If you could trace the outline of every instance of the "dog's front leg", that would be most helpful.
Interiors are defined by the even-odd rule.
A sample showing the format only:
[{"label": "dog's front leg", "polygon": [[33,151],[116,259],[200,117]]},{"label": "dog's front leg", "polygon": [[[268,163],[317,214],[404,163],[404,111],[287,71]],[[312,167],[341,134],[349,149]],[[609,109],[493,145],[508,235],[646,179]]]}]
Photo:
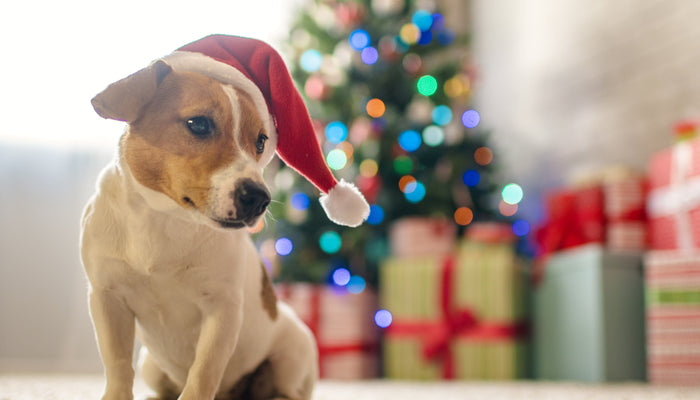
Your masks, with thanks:
[{"label": "dog's front leg", "polygon": [[132,365],[135,331],[135,322],[134,315],[122,299],[108,289],[97,289],[91,288],[89,296],[90,309],[101,355],[105,369],[106,381],[106,386],[103,400],[133,400],[133,390],[134,370]]},{"label": "dog's front leg", "polygon": [[231,358],[239,337],[242,321],[243,304],[241,295],[227,301],[216,301],[208,304],[217,304],[214,308],[205,310],[204,318],[196,348],[196,352],[194,361],[190,368],[184,388],[179,400],[209,400],[214,398],[218,389],[224,372]]}]

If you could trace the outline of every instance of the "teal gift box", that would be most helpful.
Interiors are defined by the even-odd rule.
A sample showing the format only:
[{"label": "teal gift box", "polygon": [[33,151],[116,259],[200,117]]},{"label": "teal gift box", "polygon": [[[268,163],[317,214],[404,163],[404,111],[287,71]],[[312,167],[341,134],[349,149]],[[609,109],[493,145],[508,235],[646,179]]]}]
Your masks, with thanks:
[{"label": "teal gift box", "polygon": [[591,244],[556,253],[545,261],[543,278],[534,291],[534,318],[535,370],[537,379],[556,380],[571,380],[591,382],[618,381],[644,381],[646,376],[644,293],[642,266],[642,254],[623,254],[610,252],[597,244]]}]

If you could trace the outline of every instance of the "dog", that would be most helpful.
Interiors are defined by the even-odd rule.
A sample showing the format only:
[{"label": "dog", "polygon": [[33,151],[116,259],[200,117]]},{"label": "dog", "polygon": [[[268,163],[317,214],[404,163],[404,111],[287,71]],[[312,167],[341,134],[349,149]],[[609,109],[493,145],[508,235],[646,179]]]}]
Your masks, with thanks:
[{"label": "dog", "polygon": [[135,337],[143,345],[138,363],[143,379],[160,399],[200,400],[221,399],[310,399],[318,376],[318,354],[313,335],[288,306],[277,300],[265,267],[245,229],[254,226],[264,214],[271,198],[261,173],[275,153],[276,138],[271,117],[260,112],[249,92],[196,72],[178,70],[162,59],[111,85],[91,101],[100,117],[128,122],[114,161],[101,172],[95,193],[84,210],[81,226],[81,258],[89,283],[89,307],[106,376],[104,400],[133,399],[134,364],[133,360]]}]

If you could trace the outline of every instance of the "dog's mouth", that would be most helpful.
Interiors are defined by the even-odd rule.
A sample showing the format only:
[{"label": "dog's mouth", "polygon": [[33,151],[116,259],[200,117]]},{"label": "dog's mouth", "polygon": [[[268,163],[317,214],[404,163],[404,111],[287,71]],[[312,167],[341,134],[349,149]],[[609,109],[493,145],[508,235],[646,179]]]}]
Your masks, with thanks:
[{"label": "dog's mouth", "polygon": [[228,219],[210,218],[215,222],[223,228],[230,229],[238,229],[246,227],[251,227],[255,225],[255,219],[248,221],[249,220],[244,221],[236,219]]}]

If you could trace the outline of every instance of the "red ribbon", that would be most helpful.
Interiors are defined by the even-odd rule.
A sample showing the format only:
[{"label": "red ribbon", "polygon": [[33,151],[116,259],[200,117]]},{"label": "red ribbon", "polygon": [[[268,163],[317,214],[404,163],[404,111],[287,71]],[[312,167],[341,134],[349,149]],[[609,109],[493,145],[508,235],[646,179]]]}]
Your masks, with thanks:
[{"label": "red ribbon", "polygon": [[455,262],[454,256],[449,256],[443,261],[440,292],[441,318],[436,321],[394,321],[386,330],[386,334],[390,336],[413,337],[418,336],[422,342],[423,357],[427,360],[434,361],[441,361],[443,379],[454,379],[455,375],[454,357],[450,345],[453,339],[457,337],[474,340],[496,340],[511,339],[525,334],[527,330],[525,323],[515,324],[485,323],[478,321],[474,313],[469,308],[459,308],[455,305],[454,288]]}]

